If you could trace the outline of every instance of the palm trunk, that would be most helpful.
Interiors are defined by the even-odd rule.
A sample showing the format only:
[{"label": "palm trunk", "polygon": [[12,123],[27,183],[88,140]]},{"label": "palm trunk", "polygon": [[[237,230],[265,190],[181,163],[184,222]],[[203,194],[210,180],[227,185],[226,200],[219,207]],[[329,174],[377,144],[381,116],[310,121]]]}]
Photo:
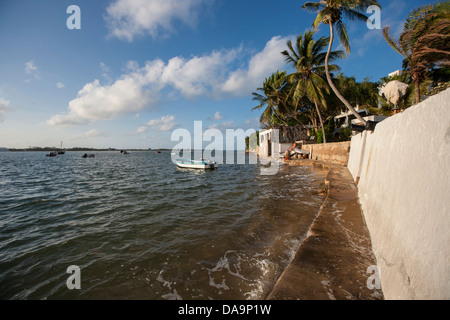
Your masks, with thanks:
[{"label": "palm trunk", "polygon": [[296,105],[295,104],[295,109],[293,113],[291,112],[290,116],[298,122],[306,129],[307,129],[305,125],[298,119],[298,101]]},{"label": "palm trunk", "polygon": [[419,104],[420,102],[420,82],[418,78],[416,78],[415,80],[414,78],[415,96],[416,104]]},{"label": "palm trunk", "polygon": [[282,119],[281,115],[279,115],[277,111],[274,109],[274,113],[277,118],[280,122],[286,126],[290,126],[286,123],[288,122],[286,122]]},{"label": "palm trunk", "polygon": [[311,122],[314,128],[314,131],[317,127],[317,121],[313,114],[311,113],[309,117],[310,117]]},{"label": "palm trunk", "polygon": [[366,125],[366,121],[360,116],[350,104],[340,93],[337,89],[332,81],[331,76],[329,70],[329,59],[334,39],[334,30],[333,25],[330,21],[329,26],[330,24],[330,40],[328,49],[325,62],[326,76],[329,84],[333,91],[336,95],[352,113],[359,121],[363,123],[363,125]]},{"label": "palm trunk", "polygon": [[326,136],[323,122],[319,108],[317,102],[315,102],[315,106],[317,111],[317,115],[318,114],[321,126],[323,138],[323,143],[325,144],[327,143],[326,138]]}]

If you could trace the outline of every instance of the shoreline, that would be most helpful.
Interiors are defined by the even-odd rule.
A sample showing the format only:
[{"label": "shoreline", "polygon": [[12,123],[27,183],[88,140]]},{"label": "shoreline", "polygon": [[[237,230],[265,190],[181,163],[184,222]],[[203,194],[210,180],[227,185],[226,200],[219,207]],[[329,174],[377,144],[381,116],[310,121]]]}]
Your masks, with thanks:
[{"label": "shoreline", "polygon": [[311,225],[307,236],[297,249],[293,257],[274,285],[270,293],[266,296],[266,300],[383,300],[384,296],[381,289],[368,289],[367,282],[372,273],[367,273],[368,268],[377,264],[372,248],[370,236],[358,200],[357,188],[346,166],[332,164],[314,160],[287,160],[286,165],[297,166],[311,166],[329,171],[325,181],[327,195],[316,217]]}]

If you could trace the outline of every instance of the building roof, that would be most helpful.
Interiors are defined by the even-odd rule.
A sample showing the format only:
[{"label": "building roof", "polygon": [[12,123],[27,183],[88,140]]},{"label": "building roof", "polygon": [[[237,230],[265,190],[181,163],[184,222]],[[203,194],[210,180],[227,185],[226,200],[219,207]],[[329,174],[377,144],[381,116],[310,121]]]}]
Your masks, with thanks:
[{"label": "building roof", "polygon": [[275,129],[279,129],[279,143],[293,143],[297,141],[304,140],[306,140],[310,138],[307,134],[307,128],[306,128],[302,126],[290,126],[288,127],[279,127],[267,130],[261,131],[260,133],[260,137],[270,133]]},{"label": "building roof", "polygon": [[[335,117],[335,119],[340,119],[346,117],[351,116],[354,114],[350,111],[346,113],[341,113],[341,114]],[[359,114],[365,113],[367,116],[369,113],[368,109],[359,109],[361,110],[357,110],[355,111]]]}]

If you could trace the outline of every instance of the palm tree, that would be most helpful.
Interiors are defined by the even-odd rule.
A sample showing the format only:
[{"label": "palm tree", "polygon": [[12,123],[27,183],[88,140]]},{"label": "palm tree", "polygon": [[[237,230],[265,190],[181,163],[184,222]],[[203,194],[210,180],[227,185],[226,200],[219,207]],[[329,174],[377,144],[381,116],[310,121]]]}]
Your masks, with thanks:
[{"label": "palm tree", "polygon": [[414,84],[416,104],[420,102],[421,93],[420,84],[426,78],[427,72],[436,65],[449,65],[450,51],[450,2],[443,2],[421,7],[411,12],[404,26],[404,29],[397,42],[389,33],[390,27],[388,26],[383,29],[383,33],[386,40],[395,50],[403,56],[407,73],[411,76]]},{"label": "palm tree", "polygon": [[[291,40],[287,42],[288,50],[282,52],[286,60],[296,71],[288,76],[288,80],[292,85],[290,93],[296,106],[302,98],[306,96],[310,102],[314,104],[318,115],[324,139],[324,143],[326,143],[325,131],[321,113],[318,105],[326,108],[327,106],[323,90],[329,93],[328,85],[323,76],[325,75],[325,60],[327,53],[323,51],[329,42],[329,38],[322,37],[316,41],[313,39],[314,31],[308,31],[303,35],[299,35],[294,46]],[[330,53],[330,61],[344,56],[343,51],[335,51]],[[332,65],[328,67],[333,70],[337,70],[338,66]]]},{"label": "palm tree", "polygon": [[264,125],[271,127],[275,124],[273,120],[274,117],[285,126],[289,126],[285,120],[285,116],[287,112],[287,93],[288,84],[286,78],[286,71],[278,72],[272,74],[269,78],[266,78],[263,84],[263,87],[256,89],[262,93],[254,92],[252,93],[254,101],[259,101],[259,105],[253,108],[252,110],[259,109],[266,107],[266,108],[261,117],[260,122]]},{"label": "palm tree", "polygon": [[334,30],[335,26],[339,37],[341,45],[345,48],[346,52],[350,54],[350,48],[349,41],[345,25],[343,21],[343,15],[352,20],[356,20],[366,22],[368,18],[363,12],[371,5],[375,5],[379,6],[378,1],[374,0],[321,0],[317,2],[308,2],[303,5],[303,8],[318,13],[313,23],[314,29],[317,29],[321,23],[328,24],[330,29],[330,39],[327,54],[325,61],[326,76],[329,84],[333,91],[344,104],[355,116],[355,117],[365,125],[366,123],[350,104],[340,93],[332,81],[329,68],[329,60],[334,39]]}]

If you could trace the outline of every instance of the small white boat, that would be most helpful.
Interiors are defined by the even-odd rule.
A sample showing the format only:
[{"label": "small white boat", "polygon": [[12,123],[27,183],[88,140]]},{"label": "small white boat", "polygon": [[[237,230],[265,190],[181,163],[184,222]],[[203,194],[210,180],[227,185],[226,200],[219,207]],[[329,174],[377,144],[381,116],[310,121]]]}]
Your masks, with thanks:
[{"label": "small white boat", "polygon": [[207,160],[194,160],[178,159],[180,160],[176,160],[176,162],[177,166],[181,168],[198,169],[216,169],[218,166],[216,162],[214,162]]},{"label": "small white boat", "polygon": [[304,155],[309,155],[310,153],[304,150],[297,148],[295,148],[294,151],[299,154]]},{"label": "small white boat", "polygon": [[[310,154],[309,152],[299,148],[295,148],[294,150],[290,151],[289,152],[289,156],[293,156],[297,154],[302,155],[300,156],[305,156]],[[282,153],[280,153],[280,158],[285,158],[286,154],[286,152]]]}]

